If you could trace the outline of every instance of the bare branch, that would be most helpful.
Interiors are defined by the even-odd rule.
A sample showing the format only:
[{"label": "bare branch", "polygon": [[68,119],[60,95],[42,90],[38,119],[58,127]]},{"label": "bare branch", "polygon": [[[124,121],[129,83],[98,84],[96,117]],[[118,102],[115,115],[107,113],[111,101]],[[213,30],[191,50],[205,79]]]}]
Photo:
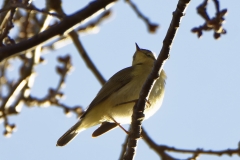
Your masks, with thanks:
[{"label": "bare branch", "polygon": [[164,145],[158,145],[149,137],[147,133],[143,130],[142,132],[142,136],[144,140],[149,146],[150,147],[163,159],[161,160],[166,160],[170,159],[175,160],[178,158],[172,158],[174,157],[169,158],[169,154],[166,152],[170,152],[187,153],[192,154],[194,155],[190,158],[187,158],[187,160],[196,160],[197,158],[198,157],[203,154],[211,155],[215,155],[220,156],[227,155],[231,156],[235,154],[238,155],[240,154],[240,145],[238,148],[234,149],[229,149],[217,151],[209,150],[199,149],[193,150],[183,149],[179,149],[172,147],[171,147]]},{"label": "bare branch", "polygon": [[150,21],[147,17],[143,15],[134,3],[130,0],[125,0],[125,2],[127,2],[135,12],[138,16],[138,17],[144,21],[148,28],[148,31],[151,33],[155,33],[159,26],[158,24],[152,23]]},{"label": "bare branch", "polygon": [[54,105],[63,109],[64,109],[65,114],[69,114],[70,112],[71,111],[76,112],[78,115],[79,116],[83,113],[82,108],[78,106],[74,107],[70,107],[66,105],[59,102],[59,98],[60,100],[63,96],[63,93],[60,92],[61,89],[64,85],[67,74],[71,69],[72,68],[71,59],[69,55],[64,56],[66,57],[60,57],[59,56],[58,61],[64,65],[62,66],[58,66],[56,67],[56,71],[60,76],[59,82],[57,86],[56,85],[56,89],[50,88],[48,93],[47,94],[44,98],[40,98],[34,97],[30,95],[27,97],[23,97],[23,101],[26,102],[24,103],[30,107],[35,106],[44,107],[48,107]]},{"label": "bare branch", "polygon": [[87,32],[87,31],[97,27],[98,26],[102,23],[102,21],[109,17],[111,14],[112,13],[111,10],[108,10],[99,15],[99,17],[95,20],[83,26],[81,26],[77,28],[76,29],[78,33]]},{"label": "bare branch", "polygon": [[15,8],[12,8],[10,12],[10,15],[8,19],[5,24],[5,27],[2,34],[0,34],[0,47],[3,46],[4,46],[2,42],[3,42],[4,38],[8,37],[8,35],[10,31],[14,26],[12,22],[13,21],[13,17],[15,13]]},{"label": "bare branch", "polygon": [[0,48],[0,61],[4,60],[4,59],[23,51],[28,50],[46,41],[55,36],[60,35],[61,35],[75,25],[80,22],[81,22],[95,13],[100,10],[103,9],[109,4],[116,1],[117,0],[99,0],[97,1],[91,2],[90,4],[81,10],[77,12],[76,13],[66,17],[58,24],[53,26],[47,30],[37,35],[36,35],[29,39],[13,45]]},{"label": "bare branch", "polygon": [[206,9],[209,0],[204,0],[204,2],[200,5],[197,8],[198,13],[205,21],[206,22],[202,25],[198,27],[195,27],[191,30],[192,32],[197,34],[198,38],[202,37],[203,31],[208,31],[213,30],[214,32],[214,38],[216,39],[221,38],[219,37],[223,34],[226,34],[227,32],[222,26],[225,20],[224,16],[227,14],[227,9],[224,9],[220,11],[219,3],[218,0],[213,0],[216,10],[215,17],[211,18],[210,19]]},{"label": "bare branch", "polygon": [[144,118],[144,111],[146,100],[156,79],[159,77],[159,71],[161,71],[166,60],[168,59],[171,45],[176,34],[177,30],[180,25],[180,21],[184,14],[184,12],[190,0],[179,0],[176,10],[173,13],[173,17],[171,23],[164,40],[162,48],[155,64],[152,71],[147,79],[147,80],[143,86],[143,87],[139,96],[138,102],[135,105],[133,111],[131,127],[129,140],[128,143],[128,148],[124,157],[124,160],[132,160],[135,154],[136,150],[137,142],[140,137],[141,133],[141,125]]},{"label": "bare branch", "polygon": [[60,15],[55,13],[52,13],[47,10],[42,9],[38,9],[37,7],[32,4],[28,5],[30,6],[22,6],[24,5],[17,6],[15,7],[23,8],[27,10],[31,10],[30,11],[32,10],[45,14],[59,18],[64,18]]},{"label": "bare branch", "polygon": [[74,31],[73,31],[69,33],[69,35],[71,38],[76,47],[82,58],[85,62],[88,67],[93,73],[98,80],[102,85],[105,84],[106,81],[98,70],[97,68],[91,60],[83,46],[76,32]]},{"label": "bare branch", "polygon": [[[84,25],[76,28],[75,31],[77,31],[79,33],[86,33],[90,31],[100,25],[102,21],[109,17],[111,15],[111,11],[109,10],[108,10],[99,15],[96,20],[91,21]],[[42,52],[46,52],[51,51],[57,49],[61,49],[59,48],[63,47],[72,42],[69,36],[68,35],[64,36],[66,35],[62,36],[58,39],[51,43],[47,45],[42,47]]]},{"label": "bare branch", "polygon": [[[102,85],[105,84],[106,81],[98,70],[97,68],[92,61],[88,55],[82,44],[78,35],[76,31],[74,30],[68,34],[72,40],[80,55],[88,67],[93,73],[98,80]],[[58,6],[54,6],[55,9],[56,7],[56,12],[65,16],[67,16],[66,15],[63,10],[61,6],[59,4]],[[103,14],[100,18],[99,20],[98,18],[96,23],[100,23],[101,19],[107,17],[108,14]]]}]

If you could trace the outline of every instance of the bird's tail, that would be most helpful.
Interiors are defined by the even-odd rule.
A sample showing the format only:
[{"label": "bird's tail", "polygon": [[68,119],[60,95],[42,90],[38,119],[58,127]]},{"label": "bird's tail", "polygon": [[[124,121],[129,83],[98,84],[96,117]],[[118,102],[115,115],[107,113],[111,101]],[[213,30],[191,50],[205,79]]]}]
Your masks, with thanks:
[{"label": "bird's tail", "polygon": [[85,129],[80,129],[81,127],[80,128],[81,124],[81,121],[78,122],[73,126],[64,134],[58,139],[56,146],[65,146],[67,144],[77,136],[80,132],[84,130]]}]

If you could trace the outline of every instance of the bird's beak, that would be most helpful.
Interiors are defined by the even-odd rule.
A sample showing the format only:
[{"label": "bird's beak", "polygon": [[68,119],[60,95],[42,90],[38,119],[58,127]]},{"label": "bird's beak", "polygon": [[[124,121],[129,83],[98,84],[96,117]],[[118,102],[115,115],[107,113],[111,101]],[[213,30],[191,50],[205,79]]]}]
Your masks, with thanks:
[{"label": "bird's beak", "polygon": [[139,51],[140,49],[140,48],[137,43],[135,43],[136,47],[136,51]]}]

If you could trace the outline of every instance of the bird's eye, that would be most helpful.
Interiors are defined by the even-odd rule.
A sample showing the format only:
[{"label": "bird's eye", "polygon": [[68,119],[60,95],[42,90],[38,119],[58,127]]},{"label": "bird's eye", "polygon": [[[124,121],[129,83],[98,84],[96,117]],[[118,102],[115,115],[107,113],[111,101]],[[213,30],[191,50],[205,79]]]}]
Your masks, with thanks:
[{"label": "bird's eye", "polygon": [[151,54],[150,53],[146,53],[147,56],[150,57],[151,57]]}]

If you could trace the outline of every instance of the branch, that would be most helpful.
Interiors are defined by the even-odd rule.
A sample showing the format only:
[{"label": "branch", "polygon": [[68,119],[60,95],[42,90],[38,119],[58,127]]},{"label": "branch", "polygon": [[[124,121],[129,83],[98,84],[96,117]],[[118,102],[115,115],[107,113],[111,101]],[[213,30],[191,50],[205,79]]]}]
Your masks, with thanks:
[{"label": "branch", "polygon": [[81,26],[77,28],[76,29],[78,33],[82,33],[83,32],[85,33],[92,30],[97,27],[101,25],[99,24],[103,23],[101,22],[106,19],[110,16],[111,16],[112,13],[111,10],[107,10],[109,11],[106,11],[99,15],[99,17],[95,20],[94,20],[83,26]]},{"label": "branch", "polygon": [[201,154],[214,155],[220,156],[224,155],[228,155],[231,156],[235,154],[238,155],[240,155],[240,145],[235,149],[230,149],[215,151],[211,150],[195,149],[197,150],[184,149],[180,149],[172,147],[171,147],[164,145],[158,145],[149,137],[147,133],[143,130],[142,132],[142,136],[144,140],[149,146],[150,147],[160,156],[162,160],[177,160],[177,159],[170,156],[167,152],[184,153],[192,154],[194,155],[190,158],[187,158],[187,160],[197,160],[197,159]]},{"label": "branch", "polygon": [[130,135],[128,143],[128,148],[124,157],[124,160],[132,160],[135,154],[136,150],[137,142],[140,137],[141,133],[141,125],[144,118],[144,111],[146,100],[155,81],[159,76],[159,74],[166,60],[168,59],[171,45],[176,34],[178,28],[180,24],[180,21],[188,4],[191,0],[179,0],[176,10],[173,13],[173,17],[169,28],[166,36],[163,42],[163,45],[159,55],[153,68],[153,69],[142,88],[138,101],[135,105],[133,111],[131,127],[130,131]]},{"label": "branch", "polygon": [[[16,125],[10,125],[8,121],[8,116],[13,115],[15,115],[19,113],[21,109],[21,106],[23,98],[24,97],[28,96],[30,93],[31,86],[34,78],[34,71],[33,71],[35,64],[36,66],[35,60],[37,53],[38,55],[37,47],[35,51],[36,52],[29,53],[28,58],[24,55],[20,55],[19,57],[22,61],[22,65],[20,68],[20,77],[18,80],[18,82],[13,85],[8,85],[9,92],[7,96],[2,98],[3,99],[2,104],[0,111],[3,114],[0,114],[0,118],[3,117],[4,119],[4,124],[5,130],[3,135],[8,136],[12,134],[14,128],[16,128]],[[22,23],[26,24],[23,27],[25,32],[24,36],[26,39],[27,35],[27,29],[29,24],[29,20],[30,12],[27,12],[25,22]],[[12,8],[10,17],[13,17],[15,12],[15,8]],[[6,59],[5,63],[9,61],[7,60]],[[8,127],[10,126],[15,126],[13,127]],[[7,79],[6,77],[5,75],[5,79]]]},{"label": "branch", "polygon": [[[98,70],[97,68],[92,61],[88,55],[82,44],[78,35],[76,31],[74,30],[68,34],[69,36],[72,40],[80,55],[88,67],[93,73],[98,80],[102,85],[104,85],[106,81]],[[67,16],[66,15],[63,10],[61,6],[62,5],[53,5],[55,6],[50,8],[52,8],[59,14],[65,16]],[[109,14],[107,14],[106,13],[99,17],[104,17]],[[102,19],[98,19],[98,22],[102,21],[100,20]]]},{"label": "branch", "polygon": [[213,30],[214,32],[214,38],[216,39],[220,38],[221,35],[227,33],[225,29],[222,26],[225,20],[224,16],[227,14],[227,9],[224,9],[220,11],[219,2],[218,0],[213,0],[215,7],[216,12],[215,14],[216,16],[210,19],[206,9],[209,0],[204,0],[204,2],[200,5],[197,7],[197,11],[200,16],[205,20],[205,23],[202,25],[198,27],[195,27],[191,30],[192,32],[197,34],[198,38],[202,37],[203,31],[208,31]]},{"label": "branch", "polygon": [[[80,33],[85,33],[92,32],[90,31],[97,27],[100,26],[101,22],[107,18],[111,15],[111,11],[109,10],[101,14],[95,19],[89,22],[88,23],[76,28],[75,31],[77,31],[78,35]],[[42,52],[51,52],[52,50],[59,49],[63,47],[72,42],[69,36],[67,35],[63,35],[65,36],[62,36],[53,42],[42,47]]]},{"label": "branch", "polygon": [[69,34],[69,35],[71,38],[79,53],[84,61],[88,67],[93,73],[98,80],[102,85],[105,84],[106,81],[92,61],[88,55],[81,42],[76,31],[71,31]]},{"label": "branch", "polygon": [[8,13],[10,13],[9,18],[10,19],[6,20],[5,27],[2,34],[0,34],[0,47],[3,46],[4,46],[3,43],[4,38],[8,37],[8,35],[11,29],[14,27],[13,22],[13,17],[15,13],[15,9],[17,8],[12,8],[10,12]]},{"label": "branch", "polygon": [[60,75],[60,79],[56,88],[54,89],[50,88],[47,94],[44,98],[37,98],[30,95],[27,97],[23,97],[23,101],[26,102],[24,103],[30,107],[35,106],[43,107],[47,107],[53,105],[54,105],[63,109],[64,109],[65,114],[67,115],[71,112],[70,111],[76,112],[79,117],[82,113],[83,113],[82,108],[78,106],[74,107],[70,107],[66,105],[59,102],[59,99],[63,97],[63,93],[60,92],[61,89],[64,85],[67,74],[71,69],[72,67],[71,61],[71,57],[69,55],[65,55],[67,56],[57,58],[59,59],[57,60],[64,65],[62,66],[57,66],[56,68],[56,72]]},{"label": "branch", "polygon": [[2,9],[0,9],[0,13],[6,11],[8,11],[12,9],[21,8],[32,11],[33,10],[41,13],[46,14],[57,17],[58,18],[63,18],[62,16],[55,13],[51,13],[46,10],[42,9],[38,9],[37,7],[32,4],[23,4],[18,2],[16,3],[11,3],[10,6],[6,7]]},{"label": "branch", "polygon": [[149,19],[145,16],[140,11],[134,3],[130,0],[125,0],[125,2],[127,2],[135,12],[139,18],[143,20],[146,24],[148,28],[148,31],[151,33],[155,33],[159,26],[158,24],[151,23]]},{"label": "branch", "polygon": [[115,0],[100,0],[92,2],[90,4],[81,10],[71,15],[64,18],[60,23],[41,33],[36,35],[29,39],[25,41],[20,42],[20,43],[0,48],[0,61],[3,61],[4,59],[17,54],[18,53],[22,51],[28,50],[42,43],[55,36],[63,34],[65,32],[78,23],[83,21],[87,18],[91,16],[98,11],[99,11],[106,8],[106,6],[113,2],[117,1]]}]

